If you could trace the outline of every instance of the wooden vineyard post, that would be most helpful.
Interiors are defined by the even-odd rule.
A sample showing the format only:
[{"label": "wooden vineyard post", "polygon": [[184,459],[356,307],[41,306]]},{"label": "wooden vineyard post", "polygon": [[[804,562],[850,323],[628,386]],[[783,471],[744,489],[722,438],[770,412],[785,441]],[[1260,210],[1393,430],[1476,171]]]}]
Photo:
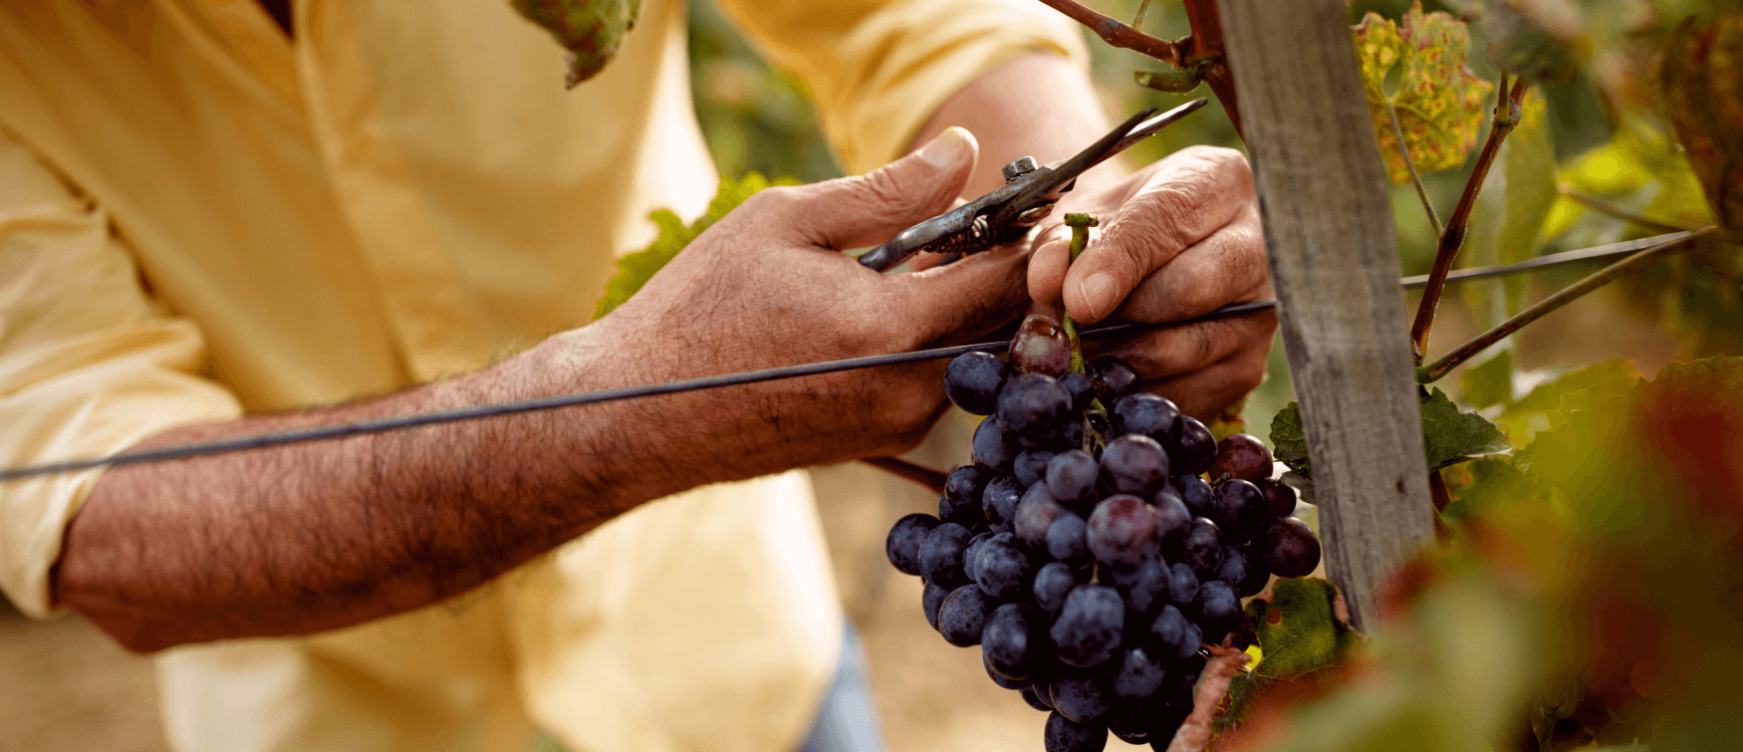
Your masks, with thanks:
[{"label": "wooden vineyard post", "polygon": [[1432,515],[1418,405],[1387,185],[1363,91],[1344,0],[1220,0],[1222,28],[1255,174],[1284,341],[1307,440],[1327,572],[1347,599],[1357,628],[1375,625],[1375,590],[1432,535]]}]

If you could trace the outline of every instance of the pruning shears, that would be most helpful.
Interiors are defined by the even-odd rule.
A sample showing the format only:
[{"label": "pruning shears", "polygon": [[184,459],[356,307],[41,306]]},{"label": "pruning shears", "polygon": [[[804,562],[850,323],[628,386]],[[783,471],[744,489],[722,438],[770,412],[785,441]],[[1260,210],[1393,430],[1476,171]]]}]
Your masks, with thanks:
[{"label": "pruning shears", "polygon": [[1078,154],[1044,166],[1028,155],[1003,165],[1004,185],[968,203],[903,230],[887,242],[859,256],[860,264],[881,272],[897,266],[919,252],[973,254],[1020,238],[1049,213],[1061,194],[1072,189],[1080,174],[1207,104],[1202,97],[1155,116],[1155,107],[1139,112]]}]

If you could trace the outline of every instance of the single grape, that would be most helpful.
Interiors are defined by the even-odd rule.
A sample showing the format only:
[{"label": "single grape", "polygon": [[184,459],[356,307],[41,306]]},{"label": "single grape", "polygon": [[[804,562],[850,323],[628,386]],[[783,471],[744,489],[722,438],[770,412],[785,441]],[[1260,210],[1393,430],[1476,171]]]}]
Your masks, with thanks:
[{"label": "single grape", "polygon": [[1254,543],[1241,549],[1244,566],[1244,575],[1239,582],[1230,583],[1239,597],[1246,598],[1256,595],[1263,591],[1269,582],[1271,573]]},{"label": "single grape", "polygon": [[950,590],[939,586],[934,583],[926,582],[923,589],[922,602],[923,612],[929,625],[934,629],[938,630],[938,613],[943,601],[949,595]]},{"label": "single grape", "polygon": [[1055,453],[1048,451],[1031,449],[1019,453],[1013,462],[1013,470],[1016,478],[1025,488],[1039,481],[1044,475]]},{"label": "single grape", "polygon": [[1251,482],[1239,479],[1227,479],[1216,485],[1213,499],[1211,519],[1216,522],[1225,542],[1238,543],[1249,539],[1264,521],[1266,502],[1262,491]]},{"label": "single grape", "polygon": [[1048,616],[1036,607],[1014,603],[1005,603],[996,609],[983,629],[981,643],[984,660],[990,668],[1007,678],[1019,680],[1030,680],[1046,667],[1052,647],[1047,636]]},{"label": "single grape", "polygon": [[1153,616],[1167,598],[1170,574],[1168,566],[1161,558],[1150,558],[1138,566],[1119,588],[1123,591],[1129,608],[1134,612],[1146,616]]},{"label": "single grape", "polygon": [[1068,595],[1049,633],[1058,650],[1059,658],[1068,665],[1087,668],[1110,660],[1121,641],[1126,606],[1116,590],[1102,585],[1084,584],[1076,587]]},{"label": "single grape", "polygon": [[1112,707],[1113,694],[1110,688],[1105,685],[1104,681],[1094,677],[1082,675],[1067,675],[1056,678],[1050,685],[1051,700],[1056,711],[1071,720],[1082,723],[1094,721],[1103,717]]},{"label": "single grape", "polygon": [[1164,683],[1157,696],[1169,702],[1184,705],[1190,710],[1196,685],[1207,662],[1205,656],[1198,654],[1195,649],[1193,653],[1172,664]]},{"label": "single grape", "polygon": [[973,465],[964,465],[956,468],[947,476],[944,489],[944,495],[950,498],[953,505],[965,507],[979,507],[981,496],[985,487],[997,474],[984,468]]},{"label": "single grape", "polygon": [[1059,377],[1059,383],[1072,395],[1072,411],[1079,413],[1089,410],[1096,395],[1093,382],[1085,373],[1071,372]]},{"label": "single grape", "polygon": [[1292,516],[1271,522],[1264,532],[1259,544],[1265,566],[1277,576],[1289,578],[1307,576],[1318,566],[1321,556],[1321,545],[1311,529],[1302,521]]},{"label": "single grape", "polygon": [[1187,605],[1195,602],[1200,584],[1199,578],[1189,565],[1183,563],[1175,563],[1168,568],[1169,575],[1167,591],[1168,599],[1172,604]]},{"label": "single grape", "polygon": [[1046,536],[1049,528],[1055,519],[1070,512],[1053,499],[1044,483],[1037,483],[1025,491],[1018,505],[1014,521],[1014,533],[1031,551],[1045,551],[1047,544]]},{"label": "single grape", "polygon": [[1292,515],[1297,505],[1297,495],[1295,489],[1278,480],[1266,478],[1255,482],[1265,497],[1266,501],[1265,520],[1278,519]]},{"label": "single grape", "polygon": [[999,475],[993,478],[986,485],[981,497],[981,506],[983,515],[990,524],[1010,523],[1014,521],[1016,510],[1024,489],[1012,476]]},{"label": "single grape", "polygon": [[940,606],[939,615],[939,630],[947,642],[958,647],[966,647],[978,644],[983,630],[993,611],[1001,604],[996,600],[988,596],[977,586],[970,584],[953,589]]},{"label": "single grape", "polygon": [[1071,399],[1069,393],[1050,376],[1037,373],[1024,373],[1009,381],[1001,393],[994,417],[1003,431],[1021,447],[1028,448],[1041,447],[1060,440],[1071,417]]},{"label": "single grape", "polygon": [[989,415],[996,407],[997,395],[1009,374],[1009,369],[1003,361],[990,353],[972,352],[954,357],[947,366],[944,378],[945,392],[950,401],[965,411],[977,415]]},{"label": "single grape", "polygon": [[1138,703],[1118,703],[1103,720],[1107,723],[1109,731],[1116,737],[1129,744],[1144,744],[1149,738],[1151,722],[1148,711]]},{"label": "single grape", "polygon": [[916,513],[902,517],[891,528],[886,541],[886,555],[893,566],[900,572],[910,575],[921,575],[920,556],[920,549],[927,535],[940,524],[939,519],[929,515]]},{"label": "single grape", "polygon": [[1223,552],[1221,536],[1217,525],[1211,519],[1197,518],[1192,522],[1182,543],[1181,558],[1202,581],[1213,578],[1221,565]]},{"label": "single grape", "polygon": [[1050,493],[1063,504],[1074,506],[1094,503],[1095,487],[1101,471],[1099,463],[1091,454],[1080,449],[1072,449],[1054,455],[1047,466],[1045,480]]},{"label": "single grape", "polygon": [[1209,472],[1213,482],[1229,478],[1253,481],[1269,478],[1272,474],[1273,463],[1271,454],[1259,438],[1247,434],[1232,434],[1216,444],[1216,452]]},{"label": "single grape", "polygon": [[921,573],[927,580],[952,589],[968,584],[963,562],[966,548],[974,536],[968,529],[958,524],[946,522],[938,525],[928,533],[920,548],[920,558]]},{"label": "single grape", "polygon": [[1176,474],[1171,479],[1171,484],[1193,517],[1211,517],[1213,513],[1214,488],[1199,475],[1184,475]]},{"label": "single grape", "polygon": [[1086,541],[1091,552],[1097,560],[1113,567],[1131,570],[1156,554],[1158,542],[1155,533],[1155,517],[1153,511],[1139,497],[1118,493],[1098,503],[1087,522]]},{"label": "single grape", "polygon": [[1018,600],[1027,594],[1035,569],[1029,557],[1019,550],[1014,534],[1002,533],[990,537],[981,547],[974,579],[978,586],[989,595],[1003,601]]},{"label": "single grape", "polygon": [[1016,455],[1020,448],[1013,439],[1007,437],[995,418],[989,417],[980,422],[972,437],[972,456],[975,464],[984,468],[1001,472],[1009,472]]},{"label": "single grape", "polygon": [[1056,613],[1062,608],[1069,593],[1079,584],[1075,575],[1069,565],[1057,561],[1045,564],[1037,572],[1034,578],[1032,592],[1035,603],[1050,613]]},{"label": "single grape", "polygon": [[1113,356],[1102,356],[1085,363],[1085,371],[1094,384],[1097,395],[1105,404],[1110,404],[1118,398],[1138,390],[1140,378],[1135,368],[1123,360]]},{"label": "single grape", "polygon": [[1165,659],[1186,657],[1196,652],[1200,643],[1200,635],[1199,628],[1191,623],[1177,607],[1171,604],[1164,607],[1150,625],[1151,636],[1158,648],[1158,655]]},{"label": "single grape", "polygon": [[971,583],[978,579],[978,573],[980,565],[980,550],[984,545],[994,534],[989,531],[983,531],[974,535],[965,549],[963,555],[963,573]]},{"label": "single grape", "polygon": [[1176,405],[1168,399],[1148,393],[1136,393],[1118,399],[1111,408],[1110,423],[1115,435],[1139,434],[1151,437],[1167,448],[1178,442],[1181,415]]},{"label": "single grape", "polygon": [[1237,622],[1240,615],[1240,601],[1234,591],[1228,584],[1217,579],[1203,584],[1199,590],[1198,615],[1197,623],[1202,631],[1202,637],[1206,642],[1220,643]]},{"label": "single grape", "polygon": [[1170,543],[1177,544],[1182,539],[1194,516],[1175,491],[1169,487],[1156,493],[1152,500],[1152,512],[1157,539],[1168,548]]},{"label": "single grape", "polygon": [[1164,664],[1158,656],[1153,656],[1141,646],[1127,650],[1112,683],[1115,694],[1120,697],[1131,699],[1150,697],[1161,685],[1165,675]]},{"label": "single grape", "polygon": [[943,521],[958,524],[971,529],[981,528],[986,524],[986,520],[977,501],[971,504],[959,504],[954,501],[950,494],[946,493],[940,495],[937,509],[938,515]]},{"label": "single grape", "polygon": [[1087,527],[1085,521],[1075,514],[1068,512],[1053,521],[1048,530],[1046,538],[1046,549],[1049,555],[1056,560],[1073,566],[1077,566],[1089,563],[1093,558],[1087,545],[1085,534]]},{"label": "single grape", "polygon": [[1101,474],[1099,479],[1102,486],[1116,493],[1133,494],[1146,499],[1159,491],[1169,478],[1170,460],[1162,446],[1152,438],[1139,435],[1125,435],[1108,442],[1100,459]]},{"label": "single grape", "polygon": [[1249,567],[1245,553],[1241,547],[1230,547],[1225,550],[1223,560],[1214,579],[1222,582],[1237,590],[1246,579]]},{"label": "single grape", "polygon": [[1032,685],[1018,690],[1021,697],[1034,709],[1045,712],[1051,712],[1052,708],[1047,693],[1044,688],[1038,689],[1038,685]]},{"label": "single grape", "polygon": [[1082,724],[1071,721],[1055,710],[1050,714],[1045,726],[1044,737],[1044,752],[1104,752],[1108,732],[1104,726],[1097,724]]},{"label": "single grape", "polygon": [[1011,343],[1009,354],[1011,365],[1019,372],[1025,374],[1044,374],[1051,377],[1058,377],[1068,370],[1071,356],[1069,340],[1058,320],[1045,314],[1029,314],[1021,324]]},{"label": "single grape", "polygon": [[[1150,721],[1150,734],[1148,740],[1154,752],[1167,752],[1176,734],[1193,709],[1189,698],[1184,702],[1170,703],[1159,705],[1148,714]],[[1193,681],[1196,682],[1197,675],[1193,674]]]},{"label": "single grape", "polygon": [[995,669],[983,653],[983,668],[994,684],[1004,689],[1019,690],[1023,688],[1033,686],[1034,680],[1028,677],[1018,678],[1007,676]]},{"label": "single grape", "polygon": [[1084,421],[1074,416],[1063,425],[1062,431],[1058,438],[1046,446],[1055,452],[1061,452],[1073,449],[1081,449],[1084,445]]},{"label": "single grape", "polygon": [[1185,475],[1199,475],[1209,470],[1215,459],[1216,453],[1215,437],[1203,423],[1189,416],[1182,415],[1181,419],[1180,438],[1177,446],[1168,447],[1171,458],[1175,462],[1174,472]]}]

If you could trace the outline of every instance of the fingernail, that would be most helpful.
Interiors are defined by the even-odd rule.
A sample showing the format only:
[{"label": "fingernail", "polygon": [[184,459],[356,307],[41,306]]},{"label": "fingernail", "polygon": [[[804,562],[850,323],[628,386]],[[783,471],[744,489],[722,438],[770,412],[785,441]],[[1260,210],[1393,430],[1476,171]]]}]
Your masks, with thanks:
[{"label": "fingernail", "polygon": [[920,159],[935,167],[944,167],[958,163],[968,145],[970,136],[967,130],[957,126],[951,126],[936,136],[919,150]]},{"label": "fingernail", "polygon": [[1095,272],[1080,284],[1080,293],[1083,297],[1093,317],[1100,319],[1105,313],[1113,307],[1114,281],[1110,273],[1104,272]]}]

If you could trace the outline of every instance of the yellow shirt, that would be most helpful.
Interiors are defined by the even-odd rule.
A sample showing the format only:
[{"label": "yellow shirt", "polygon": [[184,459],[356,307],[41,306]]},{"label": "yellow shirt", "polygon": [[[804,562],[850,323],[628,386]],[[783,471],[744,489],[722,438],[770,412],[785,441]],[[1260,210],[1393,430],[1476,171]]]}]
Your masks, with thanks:
[{"label": "yellow shirt", "polygon": [[[650,209],[699,214],[716,183],[689,104],[682,2],[647,0],[617,59],[593,80],[565,93],[561,50],[500,0],[298,1],[293,45],[252,0],[25,0],[0,4],[0,464],[108,454],[171,425],[339,402],[473,369],[586,319],[617,255],[651,240]],[[840,615],[805,475],[794,473],[698,490],[643,507],[477,591],[426,609],[305,639],[243,641],[170,650],[159,660],[168,733],[179,750],[518,750],[542,727],[576,750],[789,750],[801,735],[836,658]],[[1083,59],[1078,29],[1032,0],[721,0],[770,58],[804,76],[815,92],[825,129],[849,170],[864,171],[897,156],[944,97],[1013,53],[1042,47]],[[28,615],[48,616],[47,572],[58,556],[62,529],[99,474],[88,472],[0,484],[0,589]]]}]

